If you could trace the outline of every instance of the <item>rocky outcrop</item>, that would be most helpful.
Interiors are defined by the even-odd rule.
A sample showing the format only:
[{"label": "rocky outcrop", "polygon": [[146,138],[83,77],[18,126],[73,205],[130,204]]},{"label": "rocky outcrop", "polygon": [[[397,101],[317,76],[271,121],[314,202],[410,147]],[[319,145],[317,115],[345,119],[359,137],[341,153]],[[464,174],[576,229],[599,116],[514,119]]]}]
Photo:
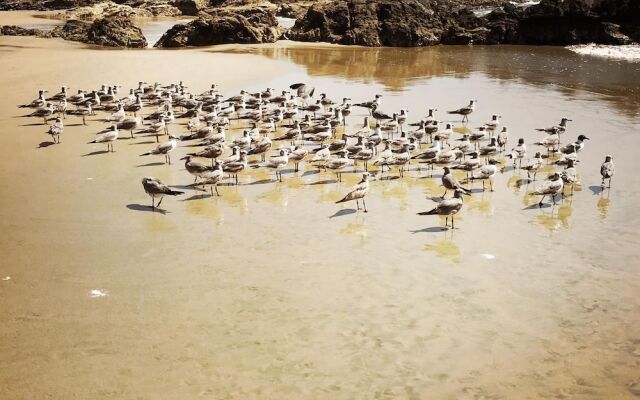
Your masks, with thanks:
[{"label": "rocky outcrop", "polygon": [[11,25],[0,26],[0,35],[13,36],[30,36],[45,37],[49,37],[50,35],[49,33],[41,30],[35,29],[29,29]]},{"label": "rocky outcrop", "polygon": [[122,17],[112,17],[108,18],[99,18],[92,22],[76,20],[69,20],[62,26],[54,28],[50,35],[52,37],[58,37],[67,40],[76,41],[103,46],[114,47],[142,48],[147,46],[147,42],[142,33],[139,27],[135,26],[131,19]]},{"label": "rocky outcrop", "polygon": [[141,48],[147,47],[147,42],[140,28],[135,25],[130,18],[102,18],[94,21],[89,29],[87,36],[87,43],[111,47],[118,47]]},{"label": "rocky outcrop", "polygon": [[272,10],[260,8],[250,8],[231,11],[215,11],[187,24],[178,24],[165,33],[154,47],[166,47],[203,46],[230,43],[266,43],[275,42],[280,36],[281,32],[274,14]]},{"label": "rocky outcrop", "polygon": [[566,45],[591,43],[615,45],[626,44],[640,40],[638,29],[640,25],[640,2],[621,0],[542,0],[540,4],[524,9],[519,9],[512,6],[506,6],[489,14],[486,18],[487,22],[485,26],[490,30],[487,39],[487,43],[527,44],[544,45]]},{"label": "rocky outcrop", "polygon": [[297,20],[294,26],[287,34],[290,39],[294,40],[311,42],[318,41],[351,45],[378,46],[423,46],[437,44],[443,29],[442,25],[433,9],[416,0],[348,0],[342,1],[317,3],[310,7],[303,18]]},{"label": "rocky outcrop", "polygon": [[567,45],[587,43],[610,44],[626,44],[640,39],[640,1],[632,0],[542,0],[540,4],[525,8],[514,6],[508,3],[484,17],[477,17],[471,9],[449,0],[343,0],[314,4],[286,35],[293,40],[314,42],[319,41],[349,45],[380,46],[421,46],[437,44],[501,44]]}]

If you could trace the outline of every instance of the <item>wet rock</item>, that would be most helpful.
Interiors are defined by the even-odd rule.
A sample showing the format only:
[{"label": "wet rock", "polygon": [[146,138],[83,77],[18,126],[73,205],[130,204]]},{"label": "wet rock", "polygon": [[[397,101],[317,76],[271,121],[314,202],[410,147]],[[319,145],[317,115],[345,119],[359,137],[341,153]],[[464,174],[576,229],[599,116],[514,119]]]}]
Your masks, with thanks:
[{"label": "wet rock", "polygon": [[130,18],[102,18],[94,21],[89,29],[86,42],[103,46],[116,47],[143,48],[147,46],[147,42],[140,28],[135,25]]},{"label": "wet rock", "polygon": [[70,20],[66,22],[64,26],[54,28],[51,34],[54,37],[59,37],[67,40],[76,41],[104,46],[115,47],[124,47],[139,48],[146,47],[147,43],[140,29],[134,25],[131,19],[122,17],[111,17],[109,18],[101,18],[92,22],[76,20]]},{"label": "wet rock", "polygon": [[28,29],[16,26],[10,25],[0,26],[0,35],[13,36],[29,36],[46,37],[50,36],[49,32],[44,31],[36,29]]},{"label": "wet rock", "polygon": [[165,33],[154,47],[170,47],[201,46],[230,43],[264,43],[275,42],[280,37],[281,31],[273,11],[261,8],[250,8],[232,11],[226,10],[214,11],[187,24],[178,24]]},{"label": "wet rock", "polygon": [[309,8],[305,16],[297,20],[293,28],[287,33],[292,40],[307,41],[322,41],[342,44],[372,46],[425,46],[439,43],[441,34],[444,28],[443,24],[433,9],[416,0],[349,0],[345,1],[329,2],[315,4]]},{"label": "wet rock", "polygon": [[177,8],[184,15],[189,15],[193,16],[198,15],[199,12],[205,9],[208,5],[208,1],[204,0],[173,0],[173,6]]},{"label": "wet rock", "polygon": [[57,37],[72,41],[87,42],[87,38],[89,30],[91,26],[91,22],[76,20],[68,20],[63,26],[59,26],[54,28],[51,33],[52,37]]}]

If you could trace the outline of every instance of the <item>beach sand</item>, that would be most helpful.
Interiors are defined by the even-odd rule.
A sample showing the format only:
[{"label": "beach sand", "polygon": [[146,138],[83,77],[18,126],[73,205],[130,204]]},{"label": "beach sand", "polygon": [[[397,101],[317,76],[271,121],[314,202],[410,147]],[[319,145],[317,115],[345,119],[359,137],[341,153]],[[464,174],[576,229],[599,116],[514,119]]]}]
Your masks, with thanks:
[{"label": "beach sand", "polygon": [[[437,399],[635,398],[640,391],[640,277],[637,151],[640,147],[638,73],[632,64],[583,58],[563,49],[504,47],[489,48],[371,49],[285,43],[265,46],[229,46],[171,51],[98,49],[52,39],[0,37],[0,61],[2,65],[0,108],[0,255],[0,292],[0,398],[5,399]],[[333,183],[333,174],[285,171],[283,184],[274,184],[268,171],[252,170],[240,174],[241,186],[220,186],[221,198],[187,188],[184,196],[163,200],[164,213],[151,211],[139,180],[149,174],[179,187],[193,182],[179,158],[194,149],[181,143],[167,166],[161,157],[138,156],[156,146],[154,138],[118,139],[113,154],[102,153],[106,146],[87,144],[105,124],[90,117],[88,127],[68,115],[61,145],[51,145],[40,120],[25,118],[15,105],[31,101],[40,87],[56,93],[61,85],[87,89],[113,83],[132,88],[140,81],[183,82],[197,94],[217,82],[225,95],[305,81],[338,101],[345,94],[360,102],[382,93],[384,111],[407,106],[414,121],[435,105],[445,120],[444,110],[463,106],[471,97],[480,101],[469,126],[477,126],[499,112],[510,129],[510,147],[522,136],[530,143],[543,137],[532,128],[556,124],[563,115],[573,118],[564,142],[584,133],[592,139],[580,156],[581,187],[560,205],[538,209],[522,181],[526,174],[507,168],[494,179],[495,192],[480,192],[476,182],[453,231],[442,231],[443,219],[415,215],[435,206],[427,197],[441,194],[438,169],[433,179],[414,168],[401,179],[373,181],[367,202],[370,213],[355,212],[355,204],[334,205],[361,176],[346,172],[343,183]],[[600,192],[599,166],[607,153],[613,154],[617,169],[611,191]],[[349,120],[350,128],[360,124],[365,113],[359,109]],[[172,133],[181,134],[186,128],[174,123]]]}]

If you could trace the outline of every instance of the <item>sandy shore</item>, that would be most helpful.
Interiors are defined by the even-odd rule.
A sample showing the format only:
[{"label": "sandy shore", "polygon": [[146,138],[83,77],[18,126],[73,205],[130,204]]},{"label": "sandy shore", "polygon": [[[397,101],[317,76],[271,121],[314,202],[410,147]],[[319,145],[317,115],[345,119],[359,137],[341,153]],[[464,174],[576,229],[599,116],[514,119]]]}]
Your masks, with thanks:
[{"label": "sandy shore", "polygon": [[[640,329],[638,199],[640,193],[635,150],[640,146],[637,91],[632,70],[613,62],[599,60],[576,67],[585,79],[555,80],[556,69],[526,61],[528,53],[546,61],[549,49],[457,49],[350,49],[283,44],[262,47],[238,46],[174,51],[97,49],[58,40],[0,37],[0,54],[5,71],[0,78],[0,124],[3,141],[0,150],[0,250],[0,293],[0,399],[135,399],[326,399],[633,398],[640,381]],[[565,114],[574,120],[565,141],[585,132],[592,139],[580,156],[581,189],[556,208],[531,209],[522,173],[508,169],[495,179],[496,191],[470,196],[454,231],[441,232],[439,218],[415,216],[434,205],[425,197],[441,193],[438,180],[413,169],[404,179],[373,182],[366,215],[333,204],[359,177],[345,173],[345,183],[334,183],[332,174],[286,171],[283,184],[274,184],[266,171],[254,170],[241,174],[241,186],[222,186],[220,199],[190,189],[185,196],[163,200],[164,214],[150,211],[139,180],[148,174],[182,187],[193,180],[178,160],[171,167],[138,155],[156,146],[153,137],[117,141],[114,154],[102,154],[103,146],[86,144],[105,124],[92,120],[86,128],[70,115],[61,145],[49,145],[40,121],[16,117],[24,113],[15,105],[30,101],[40,87],[55,93],[60,85],[89,89],[109,82],[132,88],[139,80],[169,82],[182,80],[196,93],[217,82],[224,93],[282,87],[297,81],[309,82],[337,100],[346,92],[357,102],[382,92],[386,111],[408,106],[412,120],[421,117],[429,105],[444,110],[460,106],[472,97],[480,101],[470,126],[483,122],[499,109],[511,131],[511,143],[524,136],[529,144],[540,137],[532,128],[554,124]],[[606,153],[614,154],[618,171],[611,192],[600,193],[598,168]],[[551,56],[560,65],[578,57],[564,50]],[[174,161],[193,149],[181,145],[174,154]],[[358,113],[348,121],[355,127],[365,114]],[[172,133],[181,134],[185,127],[173,124]],[[616,73],[597,75],[602,68]]]}]

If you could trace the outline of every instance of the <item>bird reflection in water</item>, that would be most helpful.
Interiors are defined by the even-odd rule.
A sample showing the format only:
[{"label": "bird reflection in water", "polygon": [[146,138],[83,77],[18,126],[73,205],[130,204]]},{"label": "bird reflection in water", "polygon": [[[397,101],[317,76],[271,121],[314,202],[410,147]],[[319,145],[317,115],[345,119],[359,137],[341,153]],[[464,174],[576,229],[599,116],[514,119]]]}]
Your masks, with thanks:
[{"label": "bird reflection in water", "polygon": [[610,196],[610,189],[605,189],[600,193],[600,197],[597,203],[597,207],[598,209],[601,222],[603,222],[607,219],[611,203]]},{"label": "bird reflection in water", "polygon": [[559,206],[553,206],[549,208],[544,208],[540,209],[540,214],[536,215],[530,222],[534,224],[543,226],[552,232],[556,231],[562,228],[567,230],[570,226],[570,219],[573,213],[573,208],[570,201],[567,200],[562,202]]},{"label": "bird reflection in water", "polygon": [[429,252],[435,253],[437,257],[446,259],[456,264],[459,264],[461,260],[461,252],[459,246],[454,242],[453,237],[453,230],[449,230],[444,232],[444,239],[435,241],[436,242],[425,244],[423,250]]}]

